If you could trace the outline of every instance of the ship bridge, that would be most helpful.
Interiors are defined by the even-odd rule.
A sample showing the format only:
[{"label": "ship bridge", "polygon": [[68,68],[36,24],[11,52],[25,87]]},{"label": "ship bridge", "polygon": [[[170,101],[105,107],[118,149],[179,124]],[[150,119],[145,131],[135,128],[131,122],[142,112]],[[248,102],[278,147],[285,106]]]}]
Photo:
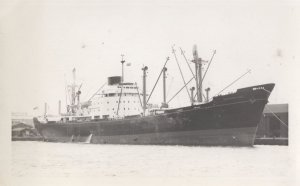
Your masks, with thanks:
[{"label": "ship bridge", "polygon": [[108,84],[103,88],[102,92],[98,93],[91,101],[90,112],[94,119],[108,119],[123,118],[127,116],[132,116],[139,115],[143,112],[140,99],[141,94],[136,84],[128,82],[121,83],[121,76],[114,76],[108,78]]}]

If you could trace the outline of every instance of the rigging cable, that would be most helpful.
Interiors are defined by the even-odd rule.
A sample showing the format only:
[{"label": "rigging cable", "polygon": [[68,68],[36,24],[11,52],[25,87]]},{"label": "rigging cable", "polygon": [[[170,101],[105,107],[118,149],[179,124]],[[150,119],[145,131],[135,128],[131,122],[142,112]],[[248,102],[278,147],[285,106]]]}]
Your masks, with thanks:
[{"label": "rigging cable", "polygon": [[235,80],[223,89],[218,93],[215,95],[218,95],[224,91],[226,89],[232,85],[243,77],[247,74],[251,72],[251,70],[248,70],[248,71]]},{"label": "rigging cable", "polygon": [[179,90],[167,103],[168,104],[172,99],[173,101],[173,98],[179,94],[190,82],[195,78],[193,77]]},{"label": "rigging cable", "polygon": [[166,97],[168,97],[169,93],[170,93],[171,87],[173,83],[174,77],[172,75],[171,81],[167,90],[168,90],[167,93]]},{"label": "rigging cable", "polygon": [[121,100],[122,93],[123,87],[123,82],[121,85],[121,91],[118,104],[117,111],[116,115],[118,116],[119,108]]},{"label": "rigging cable", "polygon": [[183,56],[192,74],[195,79],[195,76],[190,66],[186,57],[184,53],[185,53],[185,50],[184,52],[180,46],[181,53]]},{"label": "rigging cable", "polygon": [[[210,60],[207,68],[202,79],[200,83],[202,85],[203,82],[206,75],[206,73],[207,73],[212,61],[215,54],[216,54],[216,50],[214,50],[213,54]],[[204,99],[206,99],[203,92],[202,93],[202,97],[203,95]],[[195,99],[197,95],[196,93],[193,99]]]},{"label": "rigging cable", "polygon": [[[288,127],[288,125],[279,118],[268,106],[269,105],[265,105],[265,108],[272,113],[275,117],[276,118],[280,121],[281,125],[282,123],[284,127],[285,126],[287,129]],[[263,88],[262,90],[263,90],[270,94],[271,92]]]},{"label": "rigging cable", "polygon": [[[183,51],[181,47],[180,46],[181,53],[183,56],[193,76],[195,80],[196,79],[195,75],[192,70],[185,55],[185,53],[184,55],[185,51]],[[195,96],[194,95],[193,99],[194,101],[197,95],[196,93]],[[205,99],[206,99],[203,93],[202,94],[204,98]]]},{"label": "rigging cable", "polygon": [[[87,90],[85,95],[83,99],[84,100],[86,100],[87,97],[89,97],[89,95],[91,92],[96,86],[92,86],[94,87],[91,87]],[[97,85],[97,87],[98,87],[98,86]]]},{"label": "rigging cable", "polygon": [[[279,120],[281,124],[284,124],[282,125],[288,129],[288,125],[279,118],[268,106],[269,105],[265,105],[265,107],[269,112],[270,110],[271,114],[275,116],[275,118]],[[266,88],[263,88],[261,89],[265,91],[270,94],[272,93],[270,91],[265,89]],[[251,78],[256,79],[254,77]]]},{"label": "rigging cable", "polygon": [[273,112],[271,110],[267,105],[265,105],[265,109],[266,107],[268,111],[269,110],[275,117],[276,118],[280,121],[281,125],[282,123],[284,127],[285,126],[287,129],[288,127],[289,126],[285,123]]},{"label": "rigging cable", "polygon": [[140,96],[139,90],[138,89],[136,81],[135,83],[136,87],[139,99],[142,109],[143,107],[142,102]]},{"label": "rigging cable", "polygon": [[181,69],[176,55],[174,47],[172,45],[172,52],[176,61],[178,67],[183,81],[185,86],[183,87],[185,87],[188,94],[190,101],[191,99],[191,97],[187,86],[186,85],[186,81],[185,80]]},{"label": "rigging cable", "polygon": [[101,89],[102,91],[102,89],[106,84],[105,82],[92,96],[87,100],[90,101]]},{"label": "rigging cable", "polygon": [[162,73],[166,65],[169,60],[169,57],[167,57],[166,61],[162,69],[156,82],[152,90],[151,91],[151,92],[146,102],[146,104],[147,104],[155,88]]},{"label": "rigging cable", "polygon": [[216,54],[216,50],[215,49],[211,58],[207,68],[204,74],[201,82],[200,83],[202,86],[202,83],[210,66],[214,56]]}]

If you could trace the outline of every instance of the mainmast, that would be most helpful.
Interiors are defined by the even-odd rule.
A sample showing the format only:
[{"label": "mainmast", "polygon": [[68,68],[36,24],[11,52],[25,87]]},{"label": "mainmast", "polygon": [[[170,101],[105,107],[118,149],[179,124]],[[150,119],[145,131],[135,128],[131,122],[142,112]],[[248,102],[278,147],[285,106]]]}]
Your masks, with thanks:
[{"label": "mainmast", "polygon": [[163,69],[163,99],[162,108],[168,108],[168,104],[166,102],[166,73],[167,69],[165,66]]},{"label": "mainmast", "polygon": [[205,61],[198,57],[197,47],[198,46],[194,45],[193,50],[193,54],[194,60],[191,61],[195,63],[195,72],[196,86],[197,102],[202,102],[202,80],[203,82],[202,75],[202,63],[207,61]]},{"label": "mainmast", "polygon": [[143,114],[145,117],[145,112],[147,107],[146,104],[147,104],[146,97],[146,72],[148,69],[148,67],[146,66],[142,68],[143,72]]},{"label": "mainmast", "polygon": [[82,84],[82,82],[78,89],[76,93],[77,101],[77,106],[79,110],[80,108],[80,101],[81,89],[80,91]]},{"label": "mainmast", "polygon": [[121,65],[122,63],[122,72],[121,83],[125,82],[124,81],[124,66],[125,60],[123,59],[124,55],[122,53],[121,57],[122,55]]},{"label": "mainmast", "polygon": [[[70,110],[72,114],[75,114],[77,110],[80,110],[80,96],[81,92],[80,89],[82,85],[82,83],[79,87],[77,91],[76,90],[77,87],[76,82],[76,70],[77,69],[73,68],[72,73],[73,77],[73,81],[71,85],[70,84],[71,90],[71,101],[70,105],[67,106],[67,111],[69,112]],[[77,105],[76,103],[77,100]]]},{"label": "mainmast", "polygon": [[[202,91],[200,87],[199,86],[199,82],[202,82],[199,79],[199,74],[201,78],[201,75],[199,73],[199,63],[198,59],[199,60],[198,56],[197,47],[198,46],[194,45],[193,50],[193,55],[194,59],[195,60],[191,61],[195,63],[195,72],[196,88],[197,100],[198,102],[202,102]],[[201,59],[200,62],[201,64]],[[201,69],[200,72],[201,74]]]},{"label": "mainmast", "polygon": [[72,99],[71,106],[75,105],[76,97],[76,89],[75,91],[76,87],[76,70],[74,67],[72,72],[73,74],[73,78],[72,91],[71,95]]}]

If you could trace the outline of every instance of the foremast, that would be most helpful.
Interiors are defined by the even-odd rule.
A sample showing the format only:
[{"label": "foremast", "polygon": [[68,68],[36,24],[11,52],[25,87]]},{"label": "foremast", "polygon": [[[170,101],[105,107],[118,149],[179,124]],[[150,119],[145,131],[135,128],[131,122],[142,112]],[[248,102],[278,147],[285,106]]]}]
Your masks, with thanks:
[{"label": "foremast", "polygon": [[[76,115],[81,109],[80,100],[81,91],[80,91],[82,84],[79,87],[76,83],[76,70],[74,67],[72,71],[73,81],[71,85],[69,85],[69,86],[71,90],[71,100],[70,105],[67,105],[67,110],[68,114],[72,115]],[[76,88],[78,87],[78,89]],[[76,90],[77,89],[77,92]]]}]

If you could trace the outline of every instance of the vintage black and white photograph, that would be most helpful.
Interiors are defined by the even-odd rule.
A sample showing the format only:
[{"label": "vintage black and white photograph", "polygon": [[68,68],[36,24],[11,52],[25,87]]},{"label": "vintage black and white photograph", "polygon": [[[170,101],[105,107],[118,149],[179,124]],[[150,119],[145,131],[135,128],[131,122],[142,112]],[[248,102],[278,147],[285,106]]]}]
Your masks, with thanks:
[{"label": "vintage black and white photograph", "polygon": [[140,0],[1,0],[0,5],[0,20],[1,112],[4,116],[1,122],[1,165],[0,185],[27,185],[180,185],[257,185],[266,186],[297,185],[299,168],[297,126],[297,109],[299,84],[296,79],[299,54],[299,2],[295,1],[205,0]]}]

